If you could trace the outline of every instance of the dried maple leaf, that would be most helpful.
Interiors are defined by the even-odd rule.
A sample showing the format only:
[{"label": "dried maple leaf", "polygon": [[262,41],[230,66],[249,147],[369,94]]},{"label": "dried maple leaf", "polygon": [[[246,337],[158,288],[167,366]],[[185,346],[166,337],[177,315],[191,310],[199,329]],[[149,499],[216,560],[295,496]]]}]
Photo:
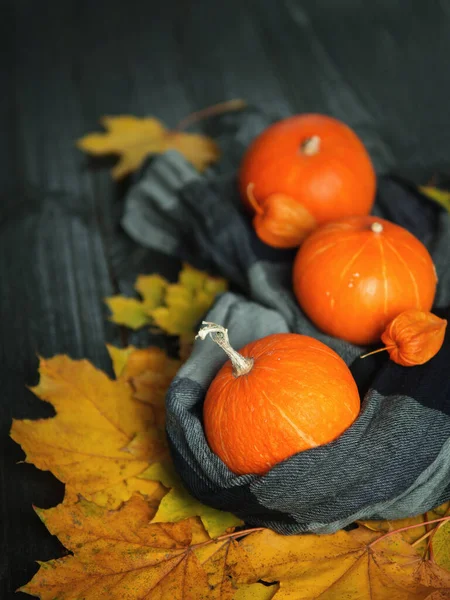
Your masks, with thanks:
[{"label": "dried maple leaf", "polygon": [[426,600],[450,600],[450,590],[440,590],[433,593],[429,596],[427,596]]},{"label": "dried maple leaf", "polygon": [[[445,524],[441,522],[427,523],[430,521],[436,520],[446,516],[450,513],[450,502],[447,502],[440,506],[423,514],[406,518],[394,520],[383,520],[361,521],[360,524],[371,530],[385,533],[394,531],[398,531],[405,541],[415,547],[418,553],[425,559],[428,549],[430,538],[434,538],[434,535],[439,527]],[[437,561],[440,566],[447,568],[442,564]]]},{"label": "dried maple leaf", "polygon": [[450,571],[450,523],[447,521],[436,528],[436,532],[433,536],[432,544],[435,562],[444,569]]},{"label": "dried maple leaf", "polygon": [[184,265],[177,283],[171,284],[158,275],[139,276],[135,286],[142,297],[142,301],[117,296],[111,297],[106,300],[112,313],[111,318],[115,323],[137,329],[145,325],[154,324],[168,334],[181,336],[181,340],[184,348],[193,340],[198,323],[209,309],[218,295],[226,290],[227,285],[224,279],[212,277],[207,274],[188,265]]},{"label": "dried maple leaf", "polygon": [[[422,559],[418,553],[397,533],[383,537],[362,527],[349,532],[341,531],[331,535],[315,535],[283,536],[267,530],[251,534],[239,543],[249,558],[256,577],[265,581],[280,581],[280,590],[274,595],[275,600],[334,600],[340,598],[352,598],[360,600],[422,600],[437,590],[448,590],[450,586],[450,574],[433,563]],[[242,579],[239,573],[235,575],[238,582]]]},{"label": "dried maple leaf", "polygon": [[133,397],[137,400],[152,405],[156,423],[160,429],[164,429],[165,419],[165,397],[169,386],[181,365],[181,361],[169,358],[161,348],[151,347],[144,349],[138,349],[132,346],[122,349],[111,346],[107,346],[113,365],[116,377],[129,383],[133,391]]},{"label": "dried maple leaf", "polygon": [[94,133],[86,135],[77,141],[78,148],[92,155],[118,154],[121,158],[112,170],[113,178],[118,179],[138,169],[148,155],[160,154],[172,149],[177,150],[195,167],[200,171],[205,170],[207,166],[219,160],[220,154],[218,146],[211,138],[202,135],[169,130],[157,119],[153,117],[141,118],[129,115],[103,116],[100,121],[107,133]]},{"label": "dried maple leaf", "polygon": [[242,521],[230,513],[214,509],[201,503],[190,495],[183,486],[171,463],[155,463],[149,467],[147,471],[140,476],[150,480],[158,481],[171,490],[161,501],[152,522],[176,522],[194,516],[200,517],[206,529],[212,537],[217,537],[225,531],[243,524]]},{"label": "dried maple leaf", "polygon": [[[118,510],[111,511],[81,499],[70,505],[64,503],[52,509],[37,512],[51,533],[57,536],[67,549],[72,551],[74,555],[40,564],[40,570],[21,591],[36,595],[43,600],[103,600],[108,597],[114,600],[140,600],[145,597],[166,600],[231,600],[239,587],[230,578],[231,570],[250,571],[253,576],[249,559],[239,545],[230,537],[212,541],[197,518],[193,518],[177,523],[148,523],[155,512],[141,496],[135,495]],[[261,600],[271,598],[267,593],[263,595],[258,587],[253,586],[250,591],[256,591]],[[245,585],[240,598],[246,600],[249,586]]]},{"label": "dried maple leaf", "polygon": [[134,496],[117,511],[109,511],[82,500],[69,506],[62,504],[52,509],[38,512],[51,533],[58,536],[61,541],[74,555],[40,564],[40,569],[34,577],[21,591],[36,595],[43,600],[73,600],[77,599],[90,600],[128,600],[142,598],[179,599],[193,600],[208,599],[211,590],[206,573],[190,546],[208,541],[209,537],[195,519],[173,524],[149,524],[153,511],[141,496]]},{"label": "dried maple leaf", "polygon": [[233,600],[271,600],[274,596],[278,590],[278,586],[274,585],[268,586],[257,583],[253,584],[248,584],[240,585],[237,591],[233,596]]},{"label": "dried maple leaf", "polygon": [[[226,600],[234,598],[237,590],[245,597],[245,592],[249,593],[248,584],[238,587],[236,581],[236,577],[239,573],[241,580],[254,579],[256,575],[252,568],[250,560],[238,542],[231,537],[220,539],[212,544],[208,544],[198,547],[195,551],[197,557],[201,563],[208,577],[208,581],[212,588],[210,596],[211,600]],[[252,591],[262,595],[262,589],[253,587]],[[275,590],[272,590],[271,598]]]},{"label": "dried maple leaf", "polygon": [[160,460],[167,456],[166,440],[154,427],[154,413],[151,405],[136,400],[133,396],[133,390],[125,380],[112,380],[85,360],[79,361],[72,360],[66,356],[58,356],[40,362],[40,382],[33,390],[38,397],[52,404],[56,411],[56,416],[48,419],[33,420],[14,420],[11,432],[12,438],[21,445],[26,453],[26,460],[43,470],[50,470],[55,476],[66,484],[68,495],[81,494],[88,499],[109,507],[115,507],[128,498],[136,491],[159,500],[166,491],[160,484],[139,478],[151,462]]},{"label": "dried maple leaf", "polygon": [[390,322],[381,336],[385,347],[361,356],[364,358],[373,354],[386,350],[389,354],[392,361],[403,366],[412,366],[424,364],[437,354],[442,346],[444,340],[447,321],[429,312],[416,309],[410,309],[401,313]]}]

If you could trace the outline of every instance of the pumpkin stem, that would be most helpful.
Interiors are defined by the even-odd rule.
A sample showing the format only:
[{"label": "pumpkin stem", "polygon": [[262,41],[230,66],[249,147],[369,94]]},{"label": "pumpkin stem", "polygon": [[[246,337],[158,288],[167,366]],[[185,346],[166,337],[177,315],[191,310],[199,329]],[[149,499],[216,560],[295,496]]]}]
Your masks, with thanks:
[{"label": "pumpkin stem", "polygon": [[252,207],[258,215],[259,214],[263,214],[264,212],[263,210],[256,199],[253,192],[255,186],[253,182],[249,183],[246,190],[247,196],[248,199]]},{"label": "pumpkin stem", "polygon": [[315,135],[303,141],[301,145],[301,149],[302,153],[308,156],[312,156],[318,153],[320,149],[321,139],[319,136]]},{"label": "pumpkin stem", "polygon": [[381,348],[365,354],[359,357],[362,359],[380,352],[386,351],[393,348],[395,346],[387,346]]},{"label": "pumpkin stem", "polygon": [[381,233],[383,230],[384,229],[382,224],[378,222],[373,222],[371,225],[371,230],[375,233]]},{"label": "pumpkin stem", "polygon": [[233,349],[229,341],[228,334],[228,330],[222,326],[211,322],[202,321],[202,326],[196,337],[204,340],[208,334],[211,335],[211,339],[223,349],[230,359],[233,367],[233,374],[236,377],[249,373],[253,367],[254,359],[245,357]]}]

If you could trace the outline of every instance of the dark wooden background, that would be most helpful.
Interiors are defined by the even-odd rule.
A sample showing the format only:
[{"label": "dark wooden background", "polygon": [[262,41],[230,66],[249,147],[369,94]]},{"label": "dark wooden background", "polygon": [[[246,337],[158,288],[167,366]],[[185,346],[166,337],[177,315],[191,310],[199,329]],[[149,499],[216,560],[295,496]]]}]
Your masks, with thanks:
[{"label": "dark wooden background", "polygon": [[[12,418],[51,416],[51,408],[38,401],[25,386],[36,383],[37,353],[46,356],[60,353],[89,358],[99,367],[110,370],[104,342],[127,343],[127,334],[108,322],[103,298],[115,292],[131,292],[131,284],[138,272],[158,272],[173,277],[179,268],[175,262],[140,249],[127,239],[118,224],[127,183],[113,184],[108,172],[109,160],[92,163],[74,147],[74,139],[96,128],[101,114],[155,115],[172,126],[193,110],[238,96],[280,117],[303,110],[330,113],[352,125],[365,140],[379,171],[397,170],[421,181],[437,170],[447,174],[450,151],[449,69],[450,43],[450,3],[446,0],[339,0],[197,0],[145,0],[0,0],[0,511],[0,599],[27,597],[12,591],[29,580],[37,568],[35,561],[61,556],[64,551],[33,513],[32,504],[45,508],[54,505],[62,499],[63,487],[51,475],[19,462],[24,453],[7,437]],[[145,337],[128,336],[128,341],[146,342]]]}]

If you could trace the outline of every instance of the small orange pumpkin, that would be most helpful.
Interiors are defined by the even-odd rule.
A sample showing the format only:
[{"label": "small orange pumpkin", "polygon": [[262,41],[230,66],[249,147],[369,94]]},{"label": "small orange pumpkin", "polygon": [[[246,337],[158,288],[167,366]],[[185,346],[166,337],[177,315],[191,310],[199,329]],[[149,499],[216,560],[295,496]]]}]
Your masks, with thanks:
[{"label": "small orange pumpkin", "polygon": [[274,247],[297,247],[307,234],[318,225],[352,215],[364,215],[369,213],[373,205],[376,186],[376,177],[370,158],[362,142],[348,126],[332,117],[315,114],[305,114],[291,117],[278,122],[268,128],[254,140],[245,155],[241,165],[239,180],[241,195],[246,206],[255,212],[254,227],[261,240]]},{"label": "small orange pumpkin", "polygon": [[210,447],[235,474],[263,474],[276,464],[296,453],[330,442],[343,433],[353,422],[359,413],[360,401],[356,384],[345,362],[326,345],[308,336],[284,333],[271,335],[247,344],[238,354],[230,345],[226,329],[213,323],[205,323],[198,336],[204,339],[209,334],[230,358],[219,371],[209,387],[203,409],[205,434]]},{"label": "small orange pumpkin", "polygon": [[386,220],[371,216],[350,218],[322,226],[311,234],[299,250],[293,267],[293,285],[299,304],[311,320],[324,332],[356,344],[371,344],[379,339],[387,324],[403,311],[413,308],[429,312],[434,299],[437,280],[436,272],[430,255],[424,245],[413,235],[403,228]]}]

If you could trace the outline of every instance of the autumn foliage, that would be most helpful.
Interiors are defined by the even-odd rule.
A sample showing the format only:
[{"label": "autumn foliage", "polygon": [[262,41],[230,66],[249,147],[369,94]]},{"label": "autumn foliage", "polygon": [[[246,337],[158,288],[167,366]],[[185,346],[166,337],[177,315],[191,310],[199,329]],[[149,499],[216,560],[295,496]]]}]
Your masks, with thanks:
[{"label": "autumn foliage", "polygon": [[[202,505],[186,491],[173,467],[165,433],[165,394],[183,359],[189,353],[195,327],[227,283],[185,265],[176,284],[156,275],[140,276],[135,286],[140,298],[111,297],[107,301],[113,321],[135,329],[146,326],[179,337],[182,357],[174,359],[158,348],[108,347],[114,371],[113,379],[84,360],[74,360],[64,355],[40,360],[40,382],[31,391],[54,407],[56,415],[49,419],[13,421],[10,435],[24,450],[27,462],[50,472],[65,484],[64,501],[53,509],[34,509],[51,534],[57,536],[69,553],[61,558],[39,563],[39,571],[19,590],[44,600],[319,600],[350,598],[357,600],[442,600],[450,598],[450,502],[423,515],[397,521],[361,521],[353,529],[328,535],[303,535],[283,536],[263,528],[248,529],[236,516]],[[428,257],[405,234],[390,233],[382,243],[375,232],[347,227],[348,240],[338,245],[334,225],[325,234],[312,235],[296,265],[296,291],[307,313],[326,331],[329,323],[319,322],[313,309],[316,304],[325,315],[333,299],[333,323],[350,313],[358,331],[344,323],[344,330],[330,332],[363,343],[381,333],[389,318],[365,331],[364,313],[349,309],[350,296],[328,296],[319,279],[337,287],[347,276],[360,277],[374,266],[385,275],[381,283],[381,306],[391,306],[391,276],[393,305],[400,306],[398,287],[414,297],[419,308],[430,308],[435,282]],[[79,141],[79,147],[93,155],[114,154],[121,156],[112,174],[119,178],[138,168],[147,155],[177,149],[201,171],[218,158],[216,143],[202,136],[167,130],[157,119],[122,116],[103,118],[106,133],[87,135]],[[261,171],[260,164],[249,159],[242,176],[244,195],[252,181],[261,222],[266,213],[279,219],[275,234],[287,239],[335,216],[324,194],[318,199],[310,194],[314,173],[326,170],[312,144],[303,147],[302,170],[289,189],[275,189],[273,184],[280,165]],[[354,134],[327,125],[323,131],[324,161],[336,135],[345,138],[349,145],[344,155],[337,157],[343,192],[343,210],[347,210],[346,199],[359,191],[359,213],[367,213],[373,203],[374,173]],[[412,322],[393,322],[382,340],[404,360],[409,356],[402,341]],[[433,339],[436,348],[445,327],[434,319],[420,317],[420,336]],[[297,137],[291,136],[283,168],[292,169],[292,148],[299,149]],[[328,275],[323,264],[331,255],[340,273]],[[289,197],[282,211],[272,196],[279,193]],[[353,176],[348,164],[359,165],[366,177]],[[414,291],[415,276],[424,280],[425,291]],[[285,227],[295,212],[298,232]],[[329,382],[327,372],[314,375],[326,387]],[[305,126],[301,133],[309,140],[315,134]],[[269,142],[266,155],[273,156],[273,142]],[[330,370],[337,360],[330,354],[328,358]],[[298,189],[302,195],[291,200]]]},{"label": "autumn foliage", "polygon": [[115,374],[113,380],[86,361],[74,361],[63,355],[41,361],[39,383],[33,390],[36,395],[54,406],[56,414],[53,418],[35,421],[14,421],[11,434],[26,452],[26,460],[39,468],[49,470],[67,485],[63,503],[49,510],[35,509],[48,530],[73,554],[41,564],[38,573],[20,590],[45,600],[101,600],[105,598],[135,600],[145,598],[191,600],[242,600],[333,599],[344,597],[384,600],[443,600],[450,589],[450,508],[447,504],[427,514],[397,522],[361,522],[355,530],[327,535],[307,535],[283,536],[266,529],[249,529],[232,515],[202,505],[184,489],[172,466],[165,439],[163,395],[179,364],[157,348],[142,349],[109,347]]},{"label": "autumn foliage", "polygon": [[155,117],[140,118],[130,115],[102,116],[101,123],[106,130],[106,133],[92,133],[81,138],[77,144],[80,149],[95,156],[101,156],[111,154],[120,156],[120,160],[112,170],[113,177],[119,179],[138,169],[142,164],[147,156],[161,153],[173,149],[178,151],[201,172],[209,165],[217,161],[220,155],[218,145],[211,139],[202,135],[169,130]]},{"label": "autumn foliage", "polygon": [[132,298],[119,295],[107,298],[106,301],[111,312],[111,320],[117,324],[124,325],[132,329],[138,329],[147,326],[170,335],[179,336],[180,343],[184,350],[190,346],[195,336],[195,329],[198,323],[213,303],[218,295],[227,290],[227,283],[224,279],[210,276],[206,273],[185,264],[180,272],[177,283],[172,283],[159,275],[138,276],[135,287],[141,298]]}]

